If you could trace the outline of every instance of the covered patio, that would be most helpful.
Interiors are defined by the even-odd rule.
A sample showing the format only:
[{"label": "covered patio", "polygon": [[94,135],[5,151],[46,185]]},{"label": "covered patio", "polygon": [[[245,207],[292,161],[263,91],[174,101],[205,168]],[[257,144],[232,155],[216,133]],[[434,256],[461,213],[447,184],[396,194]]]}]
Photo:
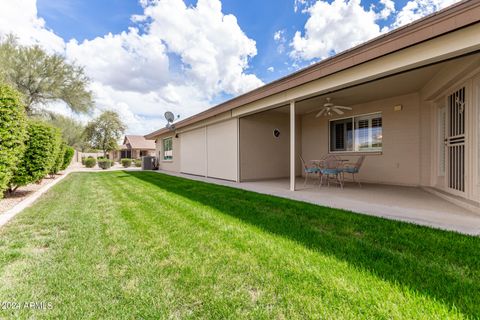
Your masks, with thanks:
[{"label": "covered patio", "polygon": [[[480,55],[476,53],[458,58],[404,71],[397,74],[326,92],[319,92],[301,100],[293,100],[287,105],[274,105],[268,109],[245,115],[239,119],[239,181],[254,188],[273,188],[280,194],[287,190],[296,191],[293,198],[329,206],[378,215],[385,215],[419,221],[423,219],[446,225],[451,224],[449,213],[471,213],[472,209],[480,212],[477,172],[478,157],[473,156],[478,148],[478,101],[473,97],[478,96]],[[345,189],[325,188],[303,188],[303,179],[305,172],[300,156],[305,159],[307,166],[313,166],[312,161],[328,156],[335,156],[346,162],[354,163],[361,157],[366,157],[357,176],[365,187],[347,183]],[[420,188],[432,188],[466,201],[465,210],[425,191]],[[322,112],[324,103],[330,101],[348,108]]]}]

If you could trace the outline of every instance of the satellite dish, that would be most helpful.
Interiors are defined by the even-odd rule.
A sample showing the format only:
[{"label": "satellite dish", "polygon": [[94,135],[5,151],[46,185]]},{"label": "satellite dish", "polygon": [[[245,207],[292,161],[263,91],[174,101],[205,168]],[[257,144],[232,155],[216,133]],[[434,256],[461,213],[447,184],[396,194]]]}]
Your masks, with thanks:
[{"label": "satellite dish", "polygon": [[175,117],[173,113],[169,111],[165,112],[164,116],[166,120],[170,123],[172,123],[175,119]]}]

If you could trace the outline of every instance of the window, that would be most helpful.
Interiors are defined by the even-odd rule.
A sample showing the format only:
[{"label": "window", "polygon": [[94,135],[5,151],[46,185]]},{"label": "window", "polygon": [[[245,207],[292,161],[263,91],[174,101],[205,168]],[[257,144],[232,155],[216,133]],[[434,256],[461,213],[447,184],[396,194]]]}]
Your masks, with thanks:
[{"label": "window", "polygon": [[131,150],[121,150],[120,154],[120,158],[132,158],[132,155]]},{"label": "window", "polygon": [[329,129],[330,135],[330,152],[378,152],[382,151],[382,142],[383,138],[382,129],[382,117],[381,113],[376,113],[374,114],[364,115],[336,120],[331,120]]},{"label": "window", "polygon": [[171,137],[169,138],[165,138],[163,141],[163,159],[166,160],[172,160],[173,158],[173,148],[172,139]]}]

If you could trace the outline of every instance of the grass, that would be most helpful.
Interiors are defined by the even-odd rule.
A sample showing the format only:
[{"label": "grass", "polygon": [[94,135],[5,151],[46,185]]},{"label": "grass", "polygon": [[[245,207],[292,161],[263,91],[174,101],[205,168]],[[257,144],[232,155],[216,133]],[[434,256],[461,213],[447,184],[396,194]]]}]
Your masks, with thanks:
[{"label": "grass", "polygon": [[312,318],[344,319],[395,318],[413,319],[480,318],[480,238],[351,213],[220,186],[202,183],[151,172],[74,173],[54,187],[34,205],[0,230],[0,302],[43,302],[51,304],[51,308],[37,309],[27,308],[0,310],[0,318],[139,319],[182,318],[228,319],[253,318],[299,319]]}]

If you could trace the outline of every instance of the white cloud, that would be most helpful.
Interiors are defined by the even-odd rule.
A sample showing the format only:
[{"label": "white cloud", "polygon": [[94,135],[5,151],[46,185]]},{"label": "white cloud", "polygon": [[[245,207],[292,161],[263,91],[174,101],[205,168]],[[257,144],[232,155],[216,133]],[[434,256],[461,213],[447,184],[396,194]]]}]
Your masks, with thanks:
[{"label": "white cloud", "polygon": [[283,29],[275,32],[273,38],[274,40],[277,44],[277,52],[281,54],[284,52],[285,52],[287,40],[286,37],[286,31],[287,30]]},{"label": "white cloud", "polygon": [[378,18],[383,19],[387,19],[391,14],[395,12],[395,2],[391,0],[380,0],[379,2],[383,5],[383,9],[379,12],[378,17]]},{"label": "white cloud", "polygon": [[[65,44],[63,40],[45,26],[45,21],[37,15],[36,0],[20,0],[14,3],[9,1],[0,1],[0,34],[14,32],[24,44],[38,43],[47,48],[63,54],[70,60],[85,66],[86,73],[92,78],[91,90],[94,94],[97,108],[92,116],[96,116],[101,110],[117,110],[129,127],[129,133],[145,134],[164,125],[163,115],[165,111],[170,110],[184,118],[207,108],[221,97],[240,94],[260,86],[264,83],[253,74],[248,73],[249,60],[257,54],[255,41],[247,37],[238,24],[235,16],[223,14],[220,0],[199,0],[196,6],[187,7],[182,0],[139,0],[144,9],[144,14],[131,17],[135,27],[118,34],[109,34],[93,39],[80,42],[74,39]],[[57,103],[50,108],[65,114],[69,111]]]},{"label": "white cloud", "polygon": [[255,41],[248,38],[240,28],[234,15],[224,15],[221,10],[221,2],[217,0],[199,0],[195,7],[189,7],[181,0],[160,0],[146,6],[143,17],[136,17],[136,21],[151,21],[147,26],[149,34],[159,38],[166,44],[168,51],[179,55],[185,67],[185,73],[189,80],[206,92],[210,99],[221,92],[237,95],[257,87],[263,84],[255,75],[245,73],[250,58],[254,57],[257,53]]},{"label": "white cloud", "polygon": [[[296,60],[305,60],[322,59],[358,45],[383,33],[411,22],[448,6],[460,0],[411,0],[398,10],[395,6],[395,2],[391,0],[380,0],[376,3],[372,3],[368,9],[362,6],[361,0],[334,0],[330,3],[322,0],[318,0],[312,4],[307,0],[295,0],[295,11],[302,7],[302,12],[309,15],[303,32],[297,30],[290,44],[291,48],[290,56]],[[392,18],[393,22],[387,25],[378,21]]]},{"label": "white cloud", "polygon": [[273,66],[271,66],[267,68],[267,71],[272,72],[276,71],[275,70]]},{"label": "white cloud", "polygon": [[363,42],[380,34],[381,31],[379,25],[375,23],[377,17],[375,12],[371,9],[367,10],[363,8],[359,0],[335,0],[331,3],[322,1],[318,1],[313,5],[305,10],[310,16],[305,25],[305,32],[304,36],[300,31],[296,32],[291,44],[292,48],[291,57],[299,59],[308,60],[316,58],[325,58],[332,54],[345,50]]},{"label": "white cloud", "polygon": [[427,15],[442,9],[460,0],[412,0],[407,3],[398,13],[396,17],[395,21],[392,26],[394,28],[402,26],[414,21]]},{"label": "white cloud", "polygon": [[130,28],[127,32],[123,32],[115,35],[109,34],[103,37],[99,37],[79,43],[75,39],[68,42],[66,48],[66,55],[68,59],[73,60],[86,67],[87,73],[96,81],[109,85],[113,88],[119,90],[127,90],[147,93],[158,88],[167,83],[169,76],[169,61],[165,47],[157,37],[147,34],[143,35],[139,35],[138,30],[134,28]]},{"label": "white cloud", "polygon": [[294,12],[303,11],[304,8],[310,6],[311,2],[315,1],[313,0],[294,0]]},{"label": "white cloud", "polygon": [[27,45],[40,44],[50,52],[54,51],[59,52],[63,51],[64,47],[64,42],[62,38],[57,35],[51,30],[46,27],[44,20],[37,15],[36,0],[31,0],[9,1],[4,0],[0,2],[0,36],[5,36],[6,34],[13,33],[18,37],[20,43]]},{"label": "white cloud", "polygon": [[273,37],[275,41],[281,41],[285,39],[284,35],[285,31],[286,30],[279,30],[274,33],[274,37]]}]

